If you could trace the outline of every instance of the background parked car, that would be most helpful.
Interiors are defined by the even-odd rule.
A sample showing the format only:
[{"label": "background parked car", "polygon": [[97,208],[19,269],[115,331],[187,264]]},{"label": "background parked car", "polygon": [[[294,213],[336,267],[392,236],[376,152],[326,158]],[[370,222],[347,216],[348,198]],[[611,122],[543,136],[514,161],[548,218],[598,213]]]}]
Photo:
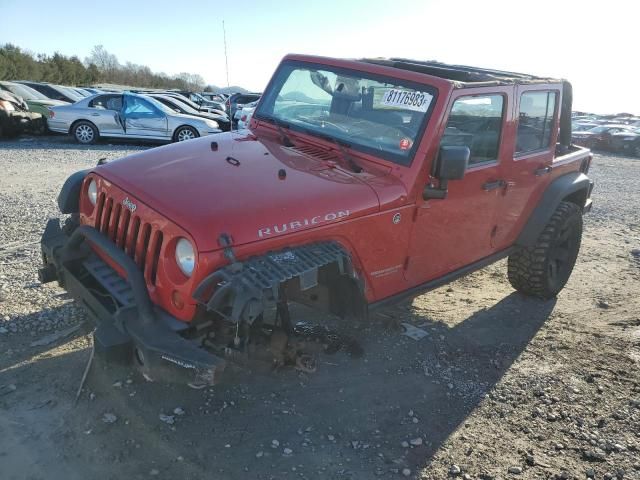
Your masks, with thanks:
[{"label": "background parked car", "polygon": [[26,85],[40,92],[50,99],[59,100],[71,103],[77,102],[83,98],[78,93],[74,92],[70,88],[52,84],[28,81],[18,81],[14,82]]},{"label": "background parked car", "polygon": [[233,118],[236,110],[241,106],[249,103],[254,102],[260,99],[261,95],[260,93],[237,93],[230,96],[227,100],[226,108],[231,119]]},{"label": "background parked car", "polygon": [[611,143],[611,149],[616,152],[622,153],[635,156],[640,158],[640,128],[635,128],[637,129],[612,134]]},{"label": "background parked car", "polygon": [[66,105],[68,102],[50,99],[41,93],[25,85],[4,81],[0,81],[0,90],[8,91],[14,95],[22,98],[27,104],[29,108],[29,111],[41,114],[46,119],[49,113],[48,108],[54,106]]},{"label": "background parked car", "polygon": [[250,120],[256,107],[257,107],[258,101],[256,101],[240,106],[236,110],[233,120],[235,125],[237,129],[242,129],[247,128]]},{"label": "background parked car", "polygon": [[25,131],[41,131],[44,127],[44,123],[42,115],[28,110],[28,105],[20,98],[7,91],[0,90],[0,138],[5,137],[13,137]]},{"label": "background parked car", "polygon": [[227,115],[223,113],[221,114],[217,114],[196,110],[176,97],[162,94],[152,93],[146,95],[157,100],[178,113],[181,113],[189,115],[208,119],[216,121],[219,125],[222,131],[229,131],[230,127],[230,121]]},{"label": "background parked car", "polygon": [[227,114],[225,108],[219,109],[212,106],[203,106],[196,103],[192,101],[188,98],[174,91],[170,91],[162,92],[155,91],[150,93],[159,93],[176,98],[182,102],[185,103],[197,111],[218,114],[218,115]]},{"label": "background parked car", "polygon": [[70,105],[51,108],[48,122],[50,130],[73,135],[77,142],[85,144],[95,143],[99,137],[131,138],[148,140],[181,141],[220,132],[219,126],[215,121],[178,113],[152,98],[126,92],[122,94],[109,93],[92,96]]},{"label": "background parked car", "polygon": [[607,150],[611,148],[611,136],[615,133],[625,132],[630,131],[630,126],[614,124],[612,125],[604,125],[598,126],[586,131],[577,132],[573,132],[572,139],[574,143],[590,148],[597,149],[603,149]]},{"label": "background parked car", "polygon": [[218,110],[224,111],[224,104],[221,102],[206,99],[200,94],[195,92],[185,91],[173,91],[173,92],[181,95],[188,99],[192,102],[202,107],[209,107]]}]

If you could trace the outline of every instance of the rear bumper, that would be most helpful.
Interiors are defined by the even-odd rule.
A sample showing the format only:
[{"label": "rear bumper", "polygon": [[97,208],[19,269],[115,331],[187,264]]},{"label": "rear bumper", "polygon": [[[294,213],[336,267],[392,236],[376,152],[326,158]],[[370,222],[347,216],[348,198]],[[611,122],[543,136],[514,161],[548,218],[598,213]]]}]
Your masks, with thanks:
[{"label": "rear bumper", "polygon": [[[87,312],[96,326],[95,337],[96,350],[104,353],[109,358],[125,362],[136,361],[147,376],[157,380],[214,384],[224,368],[224,360],[208,352],[182,336],[188,325],[176,319],[153,304],[150,299],[144,278],[136,263],[101,233],[86,225],[77,227],[69,236],[62,230],[58,219],[49,219],[41,241],[43,265],[39,272],[40,280],[44,283],[56,280]],[[104,253],[126,273],[126,280],[120,276],[96,255],[89,246],[89,242]]]}]

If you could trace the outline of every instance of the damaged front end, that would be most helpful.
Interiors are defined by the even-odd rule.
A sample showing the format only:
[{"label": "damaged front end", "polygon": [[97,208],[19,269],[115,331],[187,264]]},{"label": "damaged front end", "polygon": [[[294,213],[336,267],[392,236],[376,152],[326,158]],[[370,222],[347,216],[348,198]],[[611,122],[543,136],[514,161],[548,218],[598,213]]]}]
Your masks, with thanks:
[{"label": "damaged front end", "polygon": [[43,130],[45,125],[45,120],[40,113],[30,112],[26,103],[17,97],[4,91],[0,91],[0,138],[6,137],[11,138],[25,132],[38,132]]},{"label": "damaged front end", "polygon": [[[41,240],[43,266],[39,271],[40,282],[45,283],[57,280],[86,310],[96,325],[94,336],[96,352],[104,354],[108,359],[127,363],[136,361],[146,378],[166,381],[186,382],[199,385],[216,383],[225,365],[224,361],[183,336],[189,325],[176,319],[151,302],[142,271],[134,261],[98,230],[86,225],[61,228],[59,219],[50,219]],[[122,277],[93,251],[90,246],[98,249],[125,272],[126,278]]]},{"label": "damaged front end", "polygon": [[[289,302],[296,302],[341,317],[366,318],[367,305],[362,293],[363,287],[354,270],[349,253],[338,242],[328,241],[284,249],[250,257],[242,261],[237,260],[228,237],[221,237],[220,243],[228,263],[204,278],[194,290],[193,297],[198,303],[196,314],[190,322],[178,319],[152,300],[144,270],[130,250],[125,249],[109,235],[109,231],[78,223],[77,215],[73,214],[63,227],[58,219],[50,219],[41,240],[43,266],[38,273],[42,283],[57,281],[88,313],[95,324],[94,343],[97,353],[113,361],[136,364],[146,378],[202,386],[218,382],[228,360],[234,360],[259,357],[266,343],[271,349],[282,340],[278,364],[287,364],[282,353],[296,343],[295,337],[300,335],[289,316]],[[68,180],[59,199],[60,210],[64,213],[77,212],[77,203],[68,199],[77,199],[86,172],[79,172]],[[293,363],[301,364],[299,355]]]}]

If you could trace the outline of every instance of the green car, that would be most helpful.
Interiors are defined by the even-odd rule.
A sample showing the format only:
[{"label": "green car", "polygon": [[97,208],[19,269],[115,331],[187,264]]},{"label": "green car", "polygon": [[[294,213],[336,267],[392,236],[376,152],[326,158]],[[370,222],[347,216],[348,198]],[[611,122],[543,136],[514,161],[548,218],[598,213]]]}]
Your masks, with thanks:
[{"label": "green car", "polygon": [[0,81],[0,90],[5,90],[23,99],[27,104],[30,111],[42,114],[46,120],[49,116],[49,112],[48,107],[66,105],[69,103],[63,101],[50,99],[41,93],[25,85],[7,81]]}]

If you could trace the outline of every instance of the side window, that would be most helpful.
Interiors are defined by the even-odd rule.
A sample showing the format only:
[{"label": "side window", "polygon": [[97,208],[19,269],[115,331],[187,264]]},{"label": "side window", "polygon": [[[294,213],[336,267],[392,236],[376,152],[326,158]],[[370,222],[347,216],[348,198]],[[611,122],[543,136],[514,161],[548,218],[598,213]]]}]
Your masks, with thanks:
[{"label": "side window", "polygon": [[122,108],[122,97],[119,95],[103,95],[94,98],[88,105],[89,108],[94,108],[102,110],[109,110],[120,111]]},{"label": "side window", "polygon": [[556,99],[557,95],[556,92],[543,91],[531,91],[522,93],[520,100],[520,106],[516,146],[516,154],[521,154],[546,149],[550,147],[555,111]]},{"label": "side window", "polygon": [[456,145],[461,146],[468,146],[471,152],[469,165],[497,161],[498,157],[504,110],[504,96],[497,94],[484,95],[460,97],[453,104],[441,143],[444,146]]}]

